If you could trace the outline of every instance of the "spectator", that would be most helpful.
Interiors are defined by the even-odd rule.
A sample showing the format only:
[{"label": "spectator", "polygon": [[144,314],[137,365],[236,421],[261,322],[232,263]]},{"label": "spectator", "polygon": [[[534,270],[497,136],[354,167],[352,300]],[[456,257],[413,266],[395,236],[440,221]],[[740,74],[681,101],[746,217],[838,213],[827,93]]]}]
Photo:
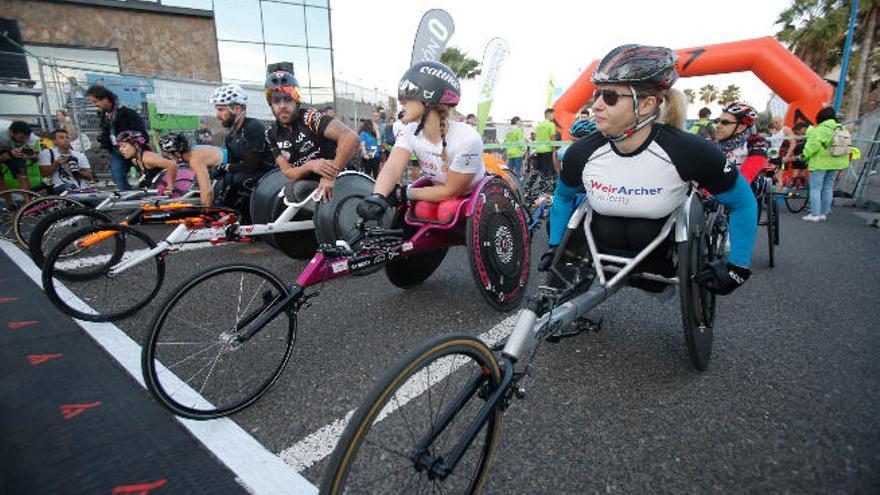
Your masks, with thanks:
[{"label": "spectator", "polygon": [[93,180],[92,173],[88,159],[83,153],[72,149],[70,134],[66,129],[57,129],[52,132],[53,147],[46,148],[41,151],[38,158],[41,175],[50,178],[53,195],[69,190],[82,189],[88,186],[87,182]]},{"label": "spectator", "polygon": [[465,122],[469,125],[473,127],[477,127],[477,119],[476,115],[472,114],[468,114],[465,120]]},{"label": "spectator", "polygon": [[56,129],[64,129],[68,134],[70,141],[73,142],[77,140],[79,136],[74,121],[65,110],[57,110],[55,115],[56,125]]},{"label": "spectator", "polygon": [[[31,132],[30,124],[23,121],[13,121],[7,131],[0,134],[0,163],[6,166],[12,176],[18,180],[18,187],[24,189],[30,189],[30,182],[28,176],[28,167],[35,164],[40,149],[39,138]],[[2,179],[2,173],[0,173],[0,190],[5,190],[7,186],[6,181]]]},{"label": "spectator", "polygon": [[711,110],[706,107],[702,107],[698,113],[699,119],[689,130],[690,133],[696,134],[712,142],[716,141],[716,129],[714,123],[710,120]]},{"label": "spectator", "polygon": [[388,119],[383,131],[383,162],[390,153],[392,149],[396,139],[395,132],[394,133],[396,118],[392,116],[388,118]]},{"label": "spectator", "polygon": [[149,137],[143,121],[135,110],[119,105],[117,97],[113,92],[101,85],[95,84],[87,89],[85,95],[98,109],[101,122],[101,133],[98,139],[103,149],[107,150],[108,154],[110,172],[114,182],[121,191],[130,190],[131,186],[128,181],[128,173],[131,167],[131,162],[123,158],[116,145],[116,136],[124,131],[136,131],[142,134],[146,141],[145,146],[149,145]]},{"label": "spectator", "polygon": [[381,136],[381,132],[382,128],[380,120],[380,115],[379,111],[374,111],[371,116],[371,120],[372,128],[374,135],[377,141],[381,142],[382,137]]},{"label": "spectator", "polygon": [[213,134],[208,125],[204,120],[200,120],[199,128],[196,132],[196,140],[198,144],[204,144],[208,145],[213,143]]},{"label": "spectator", "polygon": [[[524,152],[524,148],[520,146],[511,146],[507,148],[508,166],[518,178],[522,178],[522,168]],[[519,117],[516,116],[511,119],[510,125],[515,126],[505,137],[504,142],[508,144],[513,143],[517,143],[523,141],[523,131],[521,126]]]},{"label": "spectator", "polygon": [[376,137],[372,121],[365,119],[359,131],[359,147],[362,160],[362,171],[375,179],[378,173],[381,156],[379,146],[379,141]]},{"label": "spectator", "polygon": [[837,132],[845,129],[836,119],[835,108],[827,107],[819,111],[816,117],[817,125],[809,127],[806,133],[806,141],[804,146],[803,155],[808,164],[808,168],[810,172],[810,203],[811,213],[801,218],[807,221],[817,222],[826,220],[831,208],[835,178],[839,171],[848,167],[849,163],[849,149],[841,155],[835,148],[839,146]]},{"label": "spectator", "polygon": [[[552,177],[559,173],[558,167],[554,158],[554,149],[550,144],[534,145],[534,150],[536,157],[536,166],[543,176],[548,177]],[[537,127],[535,133],[535,140],[539,142],[546,142],[553,141],[557,132],[557,127],[554,121],[555,113],[552,108],[547,108],[544,113],[545,118]]]},{"label": "spectator", "polygon": [[327,106],[326,106],[322,109],[322,113],[331,117],[334,118],[336,117],[336,112],[334,107],[329,105]]}]

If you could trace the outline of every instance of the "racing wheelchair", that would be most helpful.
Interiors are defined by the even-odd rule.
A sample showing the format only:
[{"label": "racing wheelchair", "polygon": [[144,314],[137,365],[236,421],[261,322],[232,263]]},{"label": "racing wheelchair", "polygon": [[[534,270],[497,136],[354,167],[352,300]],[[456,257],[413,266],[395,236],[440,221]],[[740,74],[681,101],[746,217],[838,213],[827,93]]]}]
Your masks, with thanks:
[{"label": "racing wheelchair", "polygon": [[[412,202],[388,211],[380,226],[357,221],[354,237],[322,245],[294,283],[288,284],[268,270],[255,265],[236,264],[214,267],[185,281],[166,300],[154,317],[143,346],[142,365],[146,385],[158,402],[177,415],[195,419],[209,419],[231,414],[248,406],[264,394],[280,376],[289,359],[295,338],[297,315],[320,293],[323,282],[348,275],[370,274],[384,267],[387,279],[400,288],[411,288],[427,280],[440,264],[451,246],[466,245],[474,280],[489,305],[505,312],[518,306],[523,298],[529,273],[529,241],[525,213],[507,182],[491,175],[480,182],[468,196],[440,203]],[[428,184],[422,178],[414,186]]]},{"label": "racing wheelchair", "polygon": [[349,421],[326,468],[320,493],[396,493],[415,486],[429,486],[443,493],[479,493],[485,485],[500,438],[503,413],[515,398],[525,398],[524,378],[534,373],[530,364],[542,342],[553,341],[597,328],[597,324],[584,319],[586,313],[615,293],[619,288],[628,285],[654,291],[666,286],[678,286],[685,339],[690,360],[696,369],[705,370],[711,357],[716,298],[692,280],[703,263],[714,259],[723,243],[723,229],[715,223],[724,217],[719,208],[713,210],[698,191],[692,191],[685,202],[667,218],[624,224],[624,238],[650,228],[651,236],[633,252],[614,245],[615,220],[595,214],[585,201],[580,204],[569,221],[567,231],[550,268],[554,285],[539,288],[519,313],[514,329],[506,342],[493,347],[470,335],[447,335],[429,339],[401,360],[380,379]]}]

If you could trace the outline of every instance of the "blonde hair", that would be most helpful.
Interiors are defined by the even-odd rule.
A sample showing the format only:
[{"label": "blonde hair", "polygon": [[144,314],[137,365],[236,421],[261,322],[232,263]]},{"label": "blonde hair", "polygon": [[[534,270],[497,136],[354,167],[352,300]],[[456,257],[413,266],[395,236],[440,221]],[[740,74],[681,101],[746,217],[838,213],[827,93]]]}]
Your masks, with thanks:
[{"label": "blonde hair", "polygon": [[659,100],[654,114],[658,116],[656,122],[683,130],[685,129],[685,124],[687,105],[687,98],[681,90],[673,89],[663,90],[652,85],[642,84],[638,85],[634,85],[637,94],[640,99],[650,96],[654,96]]},{"label": "blonde hair", "polygon": [[440,121],[440,129],[442,145],[441,158],[445,166],[448,161],[446,136],[448,131],[448,120],[450,112],[450,108],[446,105],[436,105],[431,108],[436,110]]}]

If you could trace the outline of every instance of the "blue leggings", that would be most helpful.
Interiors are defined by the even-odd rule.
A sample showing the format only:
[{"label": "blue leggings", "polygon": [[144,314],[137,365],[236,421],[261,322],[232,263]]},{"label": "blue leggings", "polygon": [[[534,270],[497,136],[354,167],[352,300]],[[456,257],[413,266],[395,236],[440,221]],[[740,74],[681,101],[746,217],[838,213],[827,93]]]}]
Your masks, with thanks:
[{"label": "blue leggings", "polygon": [[114,182],[121,191],[127,191],[132,189],[132,188],[128,181],[128,173],[131,167],[131,163],[122,157],[120,153],[115,149],[111,149],[108,153],[110,173]]}]

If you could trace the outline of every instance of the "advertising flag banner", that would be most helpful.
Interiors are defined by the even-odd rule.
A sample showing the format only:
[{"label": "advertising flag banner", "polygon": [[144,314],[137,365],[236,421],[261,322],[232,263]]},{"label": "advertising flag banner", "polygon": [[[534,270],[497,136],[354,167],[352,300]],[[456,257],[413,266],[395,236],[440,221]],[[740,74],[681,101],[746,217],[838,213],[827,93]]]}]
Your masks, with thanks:
[{"label": "advertising flag banner", "polygon": [[410,65],[425,61],[438,61],[454,31],[454,24],[451,16],[443,9],[433,9],[426,12],[421,19],[414,41]]},{"label": "advertising flag banner", "polygon": [[504,62],[509,52],[509,48],[507,42],[500,38],[493,38],[487,44],[485,50],[481,68],[482,80],[478,96],[478,109],[477,114],[478,120],[477,129],[481,134],[485,127],[493,100],[495,87],[503,67]]}]

